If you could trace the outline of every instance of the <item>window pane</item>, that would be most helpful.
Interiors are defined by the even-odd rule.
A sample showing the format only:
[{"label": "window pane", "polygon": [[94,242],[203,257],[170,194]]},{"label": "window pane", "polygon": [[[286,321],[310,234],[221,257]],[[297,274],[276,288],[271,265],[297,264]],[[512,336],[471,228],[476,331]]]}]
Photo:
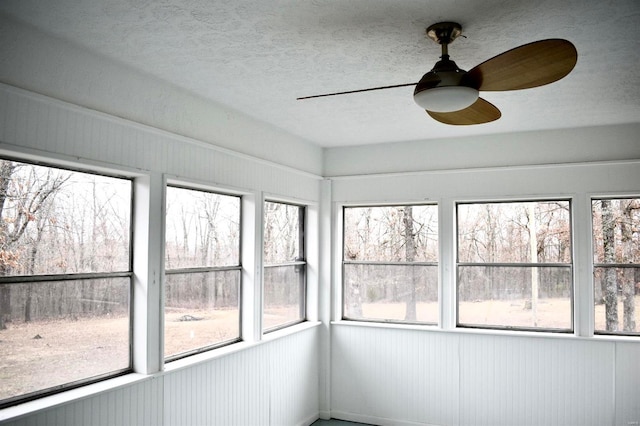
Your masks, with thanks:
[{"label": "window pane", "polygon": [[240,197],[182,188],[172,187],[167,187],[166,194],[166,228],[165,267],[169,269],[215,266],[226,266],[239,265],[240,253]]},{"label": "window pane", "polygon": [[177,355],[191,352],[203,348],[239,339],[240,333],[240,321],[239,310],[241,270],[226,270],[212,272],[167,274],[165,290],[165,357],[173,357]]},{"label": "window pane", "polygon": [[640,297],[638,289],[640,285],[640,267],[632,268],[601,267],[595,269],[594,277],[595,291],[595,331],[599,332],[628,334],[635,333],[640,333]]},{"label": "window pane", "polygon": [[[348,319],[419,323],[438,323],[438,268],[436,264],[438,257],[438,230],[437,205],[397,205],[390,206],[344,207],[343,284],[343,317]],[[417,262],[430,263],[426,265]]]},{"label": "window pane", "polygon": [[0,399],[10,398],[129,368],[129,337],[130,333],[129,308],[130,278],[100,279],[12,284],[0,284],[0,291],[4,297],[8,297],[10,309],[10,318],[5,329],[0,329]]},{"label": "window pane", "polygon": [[526,267],[458,266],[458,323],[462,325],[470,325],[571,330],[572,326],[571,285],[572,275],[570,267]]},{"label": "window pane", "polygon": [[[305,302],[306,270],[304,248],[304,223],[305,207],[296,205],[266,201],[264,205],[264,264],[263,295],[263,330],[267,331],[300,322],[305,319]],[[286,264],[292,262],[300,262],[295,265]]]},{"label": "window pane", "polygon": [[284,325],[304,321],[305,273],[306,265],[288,265],[284,266],[268,267],[264,269],[264,304],[263,329],[267,330]]},{"label": "window pane", "polygon": [[594,263],[609,263],[640,264],[640,198],[634,199],[614,199],[592,200],[593,225]]},{"label": "window pane", "polygon": [[304,259],[303,246],[302,241],[303,231],[304,207],[281,203],[267,201],[264,206],[265,210],[264,229],[264,264],[275,264],[289,262]]},{"label": "window pane", "polygon": [[131,180],[122,179],[4,160],[0,160],[0,275],[7,276],[46,274],[128,271],[130,262]]},{"label": "window pane", "polygon": [[433,323],[438,323],[438,266],[408,265],[344,264],[344,317],[350,319],[399,321]]},{"label": "window pane", "polygon": [[[405,206],[348,207],[344,209],[344,261],[408,261],[436,262],[438,258],[438,234],[437,205],[414,205]],[[413,244],[406,244],[409,240]],[[414,250],[406,250],[410,247]]]},{"label": "window pane", "polygon": [[[570,213],[568,201],[540,201],[536,202],[457,204],[458,234],[458,261],[478,263],[534,263],[538,262],[553,263],[571,263]],[[536,254],[532,255],[532,246]]]},{"label": "window pane", "polygon": [[634,334],[640,332],[638,312],[640,308],[638,301],[640,297],[640,198],[628,198],[626,199],[604,199],[592,201],[593,233],[594,261],[596,265],[594,272],[595,332],[623,334]]}]

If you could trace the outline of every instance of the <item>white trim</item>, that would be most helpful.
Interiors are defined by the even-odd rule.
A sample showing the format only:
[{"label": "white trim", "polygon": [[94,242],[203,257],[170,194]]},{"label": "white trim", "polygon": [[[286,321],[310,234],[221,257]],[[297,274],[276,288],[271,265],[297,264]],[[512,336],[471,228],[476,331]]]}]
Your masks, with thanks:
[{"label": "white trim", "polygon": [[619,165],[640,164],[640,159],[632,159],[628,160],[609,160],[601,161],[553,163],[549,164],[514,165],[483,167],[458,168],[431,170],[425,170],[402,172],[393,172],[371,173],[348,175],[327,176],[324,178],[338,181],[347,180],[356,180],[372,178],[391,177],[407,177],[430,175],[439,175],[504,171],[517,171],[553,169],[564,168],[598,166],[612,166]]},{"label": "white trim", "polygon": [[306,321],[296,325],[278,330],[268,334],[262,340],[251,342],[243,341],[224,346],[166,363],[164,371],[165,374],[188,368],[217,359],[231,355],[257,346],[311,329],[320,326],[319,322]]},{"label": "white trim", "polygon": [[242,188],[231,185],[205,181],[198,179],[183,177],[165,173],[165,185],[209,192],[215,192],[223,195],[242,196],[248,195],[252,192],[250,189]]},{"label": "white trim", "polygon": [[587,337],[593,337],[595,324],[594,300],[593,257],[593,237],[591,207],[590,197],[586,194],[577,194],[572,201],[572,246],[573,268],[573,287],[574,332],[576,336]]},{"label": "white trim", "polygon": [[39,165],[49,166],[70,169],[75,171],[111,175],[115,177],[124,177],[133,178],[141,176],[148,175],[151,171],[141,168],[136,168],[113,163],[56,153],[44,150],[29,148],[0,141],[0,156],[17,161],[22,161]]},{"label": "white trim", "polygon": [[31,415],[37,412],[90,398],[97,395],[151,379],[157,376],[132,373],[126,375],[109,379],[51,395],[5,408],[0,410],[0,422],[8,420],[17,421],[22,417]]},{"label": "white trim", "polygon": [[454,335],[461,334],[510,337],[515,338],[533,338],[554,339],[591,342],[595,341],[617,343],[640,343],[640,339],[636,336],[620,335],[595,335],[591,337],[578,336],[569,332],[565,333],[561,332],[556,333],[547,331],[511,330],[507,330],[487,328],[466,328],[460,327],[449,330],[445,330],[435,325],[423,324],[412,324],[388,323],[369,321],[340,320],[331,322],[331,326],[342,327],[359,327],[379,329],[411,330],[420,332],[431,333],[442,333]]},{"label": "white trim", "polygon": [[372,416],[360,414],[331,410],[331,417],[337,419],[361,423],[372,424],[383,426],[444,426],[427,423],[409,421],[385,418],[377,416]]},{"label": "white trim", "polygon": [[457,313],[456,250],[456,237],[457,233],[456,224],[456,215],[455,200],[450,198],[442,198],[438,204],[438,225],[439,263],[439,281],[438,285],[439,291],[438,299],[439,303],[439,324],[442,329],[447,330],[455,329],[456,325]]},{"label": "white trim", "polygon": [[165,182],[161,173],[153,173],[148,176],[134,179],[134,217],[132,218],[134,230],[133,247],[133,318],[132,361],[134,372],[149,374],[163,370],[164,326],[163,291],[165,279],[164,272],[164,240]]},{"label": "white trim", "polygon": [[261,321],[262,303],[262,245],[257,243],[262,241],[262,209],[263,197],[261,191],[255,191],[242,197],[241,206],[242,213],[241,218],[241,258],[243,267],[242,272],[241,305],[241,338],[246,342],[252,343],[261,341],[262,331]]}]

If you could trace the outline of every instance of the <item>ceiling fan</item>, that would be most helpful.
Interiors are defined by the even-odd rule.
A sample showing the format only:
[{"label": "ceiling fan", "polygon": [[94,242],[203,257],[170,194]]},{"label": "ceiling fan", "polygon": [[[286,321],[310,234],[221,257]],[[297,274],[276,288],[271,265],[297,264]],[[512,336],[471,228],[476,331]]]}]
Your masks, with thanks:
[{"label": "ceiling fan", "polygon": [[427,36],[437,43],[441,45],[442,55],[431,71],[427,72],[417,83],[409,83],[309,96],[296,98],[300,100],[409,86],[415,85],[414,96],[415,102],[437,121],[452,125],[467,125],[487,123],[501,118],[501,110],[479,96],[479,91],[505,91],[525,89],[545,85],[559,80],[571,72],[577,61],[577,50],[571,42],[561,39],[549,39],[537,41],[514,48],[496,56],[476,66],[467,72],[459,68],[454,61],[449,59],[448,47],[462,32],[461,24],[453,22],[440,22],[427,27]]}]

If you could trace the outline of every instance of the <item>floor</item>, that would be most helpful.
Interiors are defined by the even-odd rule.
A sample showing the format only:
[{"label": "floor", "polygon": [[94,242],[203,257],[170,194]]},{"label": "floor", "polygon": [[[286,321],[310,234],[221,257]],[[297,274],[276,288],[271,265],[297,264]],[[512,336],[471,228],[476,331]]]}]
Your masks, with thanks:
[{"label": "floor", "polygon": [[334,419],[329,420],[325,420],[319,419],[310,426],[373,426],[366,424],[362,423],[358,423],[340,420]]}]

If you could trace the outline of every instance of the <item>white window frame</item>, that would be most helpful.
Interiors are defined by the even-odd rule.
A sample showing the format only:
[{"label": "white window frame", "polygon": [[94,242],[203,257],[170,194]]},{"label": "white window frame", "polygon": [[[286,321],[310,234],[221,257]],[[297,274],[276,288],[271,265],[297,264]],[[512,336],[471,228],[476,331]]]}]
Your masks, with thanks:
[{"label": "white window frame", "polygon": [[[491,198],[478,200],[455,200],[453,207],[455,217],[454,222],[455,229],[453,237],[454,241],[455,291],[455,319],[455,327],[459,329],[477,329],[504,330],[520,332],[573,334],[576,328],[575,313],[575,295],[576,291],[575,264],[574,217],[573,198],[569,196],[565,197],[543,197],[538,198],[520,197],[514,197],[506,199]],[[471,262],[460,262],[458,247],[459,236],[458,215],[458,206],[465,204],[502,204],[555,202],[554,201],[569,202],[569,240],[571,244],[571,260],[568,264],[562,263],[516,262],[493,262],[489,263]],[[459,318],[460,312],[459,287],[460,289],[459,268],[466,266],[484,266],[495,267],[551,267],[568,268],[571,276],[569,282],[571,287],[569,291],[570,296],[570,327],[566,329],[559,329],[540,327],[509,326],[474,324],[461,324]]]},{"label": "white window frame", "polygon": [[[335,310],[337,313],[335,320],[352,322],[393,324],[402,325],[414,325],[430,327],[438,326],[442,324],[442,276],[441,272],[442,262],[442,252],[441,237],[442,233],[441,212],[441,203],[431,200],[428,202],[418,202],[364,203],[351,204],[343,203],[336,206],[336,228],[340,238],[336,238],[336,252],[337,265],[340,265],[339,272],[339,289],[335,304]],[[350,318],[345,315],[344,298],[346,283],[344,279],[344,269],[346,264],[391,265],[401,265],[434,266],[437,268],[438,308],[438,322],[413,322],[400,320],[384,319]],[[404,207],[407,206],[431,206],[436,207],[438,218],[438,261],[434,262],[401,262],[349,261],[345,260],[344,249],[345,222],[344,217],[346,209],[351,208]]]},{"label": "white window frame", "polygon": [[[523,332],[565,334],[576,334],[576,273],[574,215],[574,198],[570,196],[546,196],[531,198],[525,196],[521,197],[515,196],[508,198],[488,198],[468,200],[453,199],[454,229],[453,239],[454,293],[453,325],[457,329],[478,329]],[[571,262],[567,264],[561,263],[546,263],[524,262],[513,263],[497,262],[492,263],[460,262],[458,247],[459,236],[458,215],[458,206],[462,204],[501,204],[539,202],[553,202],[556,201],[569,202],[569,228],[571,248]],[[571,286],[570,292],[570,316],[571,326],[567,329],[556,329],[540,327],[507,326],[472,324],[460,324],[459,319],[459,267],[464,266],[480,266],[482,265],[500,267],[568,267],[571,275],[569,282]]]},{"label": "white window frame", "polygon": [[1,409],[90,385],[138,371],[140,366],[136,364],[135,355],[138,345],[136,341],[136,324],[140,322],[140,315],[136,311],[139,298],[136,283],[137,244],[136,231],[137,218],[141,211],[139,204],[136,200],[136,190],[144,176],[131,170],[116,169],[102,166],[92,162],[71,161],[34,154],[0,151],[0,159],[45,167],[53,168],[92,175],[96,175],[129,181],[131,189],[129,235],[129,258],[127,271],[120,271],[116,272],[48,274],[12,276],[0,277],[0,284],[29,284],[47,282],[60,282],[79,279],[119,278],[127,277],[129,281],[129,363],[128,367],[114,371],[35,391],[3,400],[0,404]]},{"label": "white window frame", "polygon": [[[245,263],[246,258],[243,248],[246,244],[245,229],[247,222],[245,217],[246,211],[250,205],[250,198],[247,193],[234,189],[209,185],[187,180],[168,177],[163,182],[162,227],[162,237],[161,244],[162,248],[161,259],[163,273],[162,298],[162,326],[160,331],[162,340],[160,353],[163,364],[170,364],[199,354],[235,344],[245,340],[245,336],[252,333],[245,328],[247,320],[245,313],[246,305],[245,298],[247,294],[245,282],[247,278],[251,279],[252,275],[247,273]],[[173,274],[210,272],[211,271],[239,270],[240,274],[238,307],[239,311],[239,337],[201,347],[168,357],[164,357],[164,326],[165,320],[164,315],[165,299],[164,292],[166,284],[166,276]],[[238,265],[219,267],[212,267],[208,266],[202,267],[178,268],[169,270],[165,269],[165,247],[166,241],[165,237],[166,227],[165,219],[166,215],[166,189],[170,187],[198,191],[234,197],[238,197],[240,206],[239,223],[240,241]]]},{"label": "white window frame", "polygon": [[[260,243],[262,271],[260,283],[261,293],[260,328],[263,335],[278,331],[308,321],[310,318],[309,306],[317,301],[317,289],[312,296],[309,291],[310,283],[309,251],[312,247],[309,240],[309,221],[313,221],[314,212],[310,203],[276,196],[264,195],[262,199],[262,203],[261,216],[262,220],[261,224]],[[264,261],[264,245],[265,241],[264,234],[264,206],[266,202],[277,203],[297,207],[302,209],[303,213],[301,218],[302,224],[300,247],[303,254],[303,259],[292,262],[271,264],[267,265]],[[289,266],[293,266],[298,265],[304,267],[304,277],[301,285],[300,306],[300,318],[272,327],[264,328],[264,269],[272,267]],[[317,229],[317,218],[315,221]],[[314,302],[309,302],[311,298]],[[317,307],[315,314],[317,317]]]},{"label": "white window frame", "polygon": [[[616,331],[612,332],[595,329],[595,280],[594,276],[596,268],[640,268],[640,263],[621,264],[617,263],[613,263],[609,264],[605,263],[595,262],[595,246],[593,243],[594,236],[593,221],[593,213],[592,206],[594,201],[605,200],[640,199],[640,193],[635,192],[631,193],[590,194],[588,197],[589,215],[589,246],[590,272],[591,283],[590,292],[590,309],[588,317],[590,319],[588,331],[591,335],[606,337],[621,337],[636,338],[640,337],[640,328],[640,324],[635,325],[639,331],[633,332]],[[640,305],[635,307],[640,310]]]}]

